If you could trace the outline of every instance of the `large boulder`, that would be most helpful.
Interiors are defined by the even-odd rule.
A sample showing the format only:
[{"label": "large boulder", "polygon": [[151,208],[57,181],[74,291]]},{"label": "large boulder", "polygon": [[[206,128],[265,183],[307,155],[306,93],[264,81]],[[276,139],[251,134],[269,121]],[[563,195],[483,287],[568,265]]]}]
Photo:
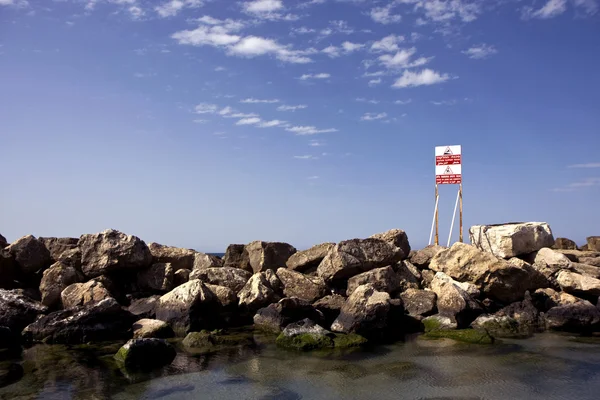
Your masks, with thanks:
[{"label": "large boulder", "polygon": [[366,284],[372,284],[377,291],[386,292],[391,294],[397,291],[399,287],[399,277],[390,265],[386,267],[379,268],[356,275],[349,279],[347,289],[346,295],[349,296],[360,286]]},{"label": "large boulder", "polygon": [[255,311],[272,303],[279,301],[280,297],[272,287],[264,272],[253,275],[238,294],[239,302],[239,306],[250,311]]},{"label": "large boulder", "polygon": [[555,249],[568,250],[577,250],[577,245],[574,241],[567,238],[557,238],[556,237],[554,245],[551,247]]},{"label": "large boulder", "polygon": [[385,232],[372,235],[370,238],[382,240],[388,243],[394,247],[398,253],[402,253],[401,260],[408,258],[411,250],[407,235],[404,230],[396,229],[392,229]]},{"label": "large boulder", "polygon": [[600,252],[600,236],[590,236],[592,237],[587,237],[587,250],[590,251]]},{"label": "large boulder", "polygon": [[571,260],[564,254],[553,250],[549,248],[543,248],[538,251],[531,254],[527,257],[529,261],[533,261],[533,267],[548,279],[552,280],[557,272],[563,269],[569,268],[571,265]]},{"label": "large boulder", "polygon": [[187,269],[181,269],[175,271],[173,280],[174,284],[174,288],[188,282],[190,279],[190,275],[191,271]]},{"label": "large boulder", "polygon": [[520,325],[515,319],[505,315],[491,315],[483,314],[476,318],[471,325],[475,330],[483,331],[492,337],[497,338],[523,338],[528,337],[532,334],[526,330],[522,330]]},{"label": "large boulder", "polygon": [[466,328],[479,315],[483,312],[481,306],[461,287],[459,283],[454,281],[440,272],[438,272],[431,283],[431,289],[437,296],[437,307],[440,315],[449,317],[457,322],[459,328]]},{"label": "large boulder", "polygon": [[91,280],[86,283],[75,283],[68,286],[60,293],[62,304],[65,309],[71,308],[106,299],[112,297],[109,291],[101,282],[95,280]]},{"label": "large boulder", "polygon": [[0,248],[0,289],[10,289],[16,286],[15,282],[18,278],[19,273],[18,268],[13,256],[6,250]]},{"label": "large boulder", "polygon": [[581,257],[579,260],[580,263],[596,267],[600,267],[600,257]]},{"label": "large boulder", "polygon": [[61,294],[68,286],[76,283],[80,283],[84,281],[84,277],[82,273],[76,269],[59,261],[53,264],[51,267],[44,271],[42,279],[40,284],[41,302],[45,305],[51,308],[59,307],[62,305]]},{"label": "large boulder", "polygon": [[207,283],[205,285],[213,294],[217,302],[220,306],[225,308],[229,307],[233,307],[237,305],[238,300],[235,292],[229,288],[224,286],[214,285]]},{"label": "large boulder", "polygon": [[23,338],[29,342],[41,342],[61,344],[72,344],[103,341],[119,340],[131,337],[131,327],[137,318],[122,307],[112,297],[98,302],[89,303],[85,305],[69,309],[57,311],[38,319],[23,330]]},{"label": "large boulder", "polygon": [[398,291],[400,292],[405,291],[409,289],[419,289],[422,278],[422,274],[417,267],[413,265],[410,261],[404,260],[396,265],[396,272],[398,279]]},{"label": "large boulder", "polygon": [[479,225],[471,227],[469,231],[471,243],[481,250],[489,252],[500,258],[509,258],[534,252],[545,247],[551,247],[555,241],[551,230],[548,224],[543,222],[529,222],[525,223],[515,223],[495,225]]},{"label": "large boulder", "polygon": [[253,319],[255,328],[266,331],[278,333],[289,324],[300,320],[306,317],[319,322],[323,320],[323,314],[307,301],[296,298],[284,298],[278,302],[267,306],[258,310]]},{"label": "large boulder", "polygon": [[232,244],[227,247],[223,260],[223,266],[226,267],[237,268],[245,270],[251,272],[253,272],[250,262],[249,255],[246,249],[245,245],[239,244]]},{"label": "large boulder", "polygon": [[169,323],[176,333],[183,336],[189,332],[202,329],[206,326],[210,326],[211,322],[210,317],[214,318],[215,307],[218,303],[213,292],[209,289],[199,280],[190,280],[190,281],[174,289],[170,292],[160,297],[156,309],[156,318]]},{"label": "large boulder", "polygon": [[28,297],[8,290],[0,289],[0,326],[4,326],[8,328],[13,332],[19,332],[29,324],[36,320],[38,316],[47,312],[47,307],[40,303],[31,299]]},{"label": "large boulder", "polygon": [[41,237],[37,239],[47,248],[53,263],[62,259],[64,254],[69,251],[77,248],[78,244],[78,238],[73,238],[65,237],[61,238],[51,237]]},{"label": "large boulder", "polygon": [[255,241],[248,244],[245,248],[248,254],[251,267],[255,273],[270,270],[276,270],[281,267],[285,267],[288,260],[296,251],[294,247],[286,243]]},{"label": "large boulder", "polygon": [[156,308],[160,297],[159,295],[155,295],[145,298],[143,298],[132,300],[128,308],[128,311],[135,316],[140,319],[151,319],[155,318],[156,314]]},{"label": "large boulder", "polygon": [[556,306],[547,311],[546,318],[548,329],[581,333],[588,333],[600,330],[600,310],[588,301],[579,299],[573,303]]},{"label": "large boulder", "polygon": [[253,275],[249,272],[239,268],[227,267],[221,267],[219,268],[210,268],[202,270],[194,270],[190,276],[191,280],[195,277],[207,283],[228,287],[236,293],[238,293],[245,285],[252,276]]},{"label": "large boulder", "polygon": [[[523,301],[513,303],[501,309],[494,315],[501,316],[506,316],[511,318],[516,321],[519,326],[519,331],[522,335],[529,336],[535,332],[539,332],[545,330],[545,319],[532,300],[532,296],[527,292]],[[548,291],[553,289],[544,289]]]},{"label": "large boulder", "polygon": [[364,272],[394,264],[400,261],[406,256],[403,250],[381,239],[370,238],[368,239],[355,239],[341,242],[332,248],[320,265],[317,270],[318,275],[328,282],[343,280]]},{"label": "large boulder", "polygon": [[588,276],[596,279],[600,279],[600,266],[596,266],[585,264],[573,262],[572,264],[571,262],[571,270],[580,274]]},{"label": "large boulder", "polygon": [[600,280],[584,275],[565,270],[561,270],[556,277],[556,281],[563,291],[588,298],[600,296]]},{"label": "large boulder", "polygon": [[198,252],[195,254],[193,268],[191,276],[198,271],[205,270],[209,268],[218,268],[223,266],[223,260],[216,256]]},{"label": "large boulder", "polygon": [[312,303],[328,294],[328,289],[322,278],[309,276],[284,268],[279,268],[276,273],[277,276],[283,285],[283,292],[286,297],[296,297]]},{"label": "large boulder", "polygon": [[182,269],[192,270],[194,265],[194,260],[196,251],[189,249],[167,246],[152,242],[147,245],[153,258],[153,263],[171,263],[175,270]]},{"label": "large boulder", "polygon": [[133,339],[144,338],[164,338],[164,339],[173,337],[175,335],[172,329],[166,322],[158,320],[152,319],[141,319],[133,324]]},{"label": "large boulder", "polygon": [[131,339],[116,353],[114,357],[118,364],[128,369],[132,369],[149,370],[171,364],[176,356],[176,351],[174,347],[163,339],[153,338],[143,338],[138,339]]},{"label": "large boulder", "polygon": [[49,267],[52,263],[49,251],[40,240],[31,235],[27,235],[14,242],[6,248],[8,251],[14,258],[23,273],[32,274]]},{"label": "large boulder", "polygon": [[82,235],[79,240],[78,245],[81,250],[82,256],[82,271],[88,278],[92,278],[112,272],[123,270],[134,270],[148,268],[152,262],[152,255],[146,244],[142,240],[135,236],[125,234],[116,230],[110,229],[100,233]]},{"label": "large boulder", "polygon": [[306,351],[334,347],[333,335],[329,332],[311,320],[307,318],[292,324],[288,325],[278,337],[276,341],[277,345],[284,348]]},{"label": "large boulder", "polygon": [[420,269],[424,269],[428,268],[431,261],[436,255],[442,251],[446,250],[448,248],[438,245],[430,245],[426,247],[413,253],[410,258],[410,262],[414,265]]},{"label": "large boulder", "polygon": [[428,290],[409,289],[400,294],[405,309],[409,315],[426,317],[435,314],[437,311],[437,296],[435,292]]},{"label": "large boulder", "polygon": [[346,302],[346,298],[340,295],[335,294],[324,297],[313,303],[313,307],[322,313],[325,320],[325,326],[331,326],[331,325],[339,315],[343,306]]},{"label": "large boulder", "polygon": [[138,287],[141,291],[168,292],[174,288],[174,279],[175,269],[171,263],[156,263],[146,269],[138,271],[137,281]]},{"label": "large boulder", "polygon": [[366,284],[358,287],[347,300],[343,306],[338,317],[331,326],[331,330],[335,332],[348,333],[355,333],[365,336],[371,336],[374,332],[385,330],[388,326],[388,314],[391,308],[390,301],[390,297],[388,293],[377,291],[372,284]]},{"label": "large boulder", "polygon": [[335,245],[335,243],[323,243],[312,247],[308,250],[300,251],[292,255],[286,262],[287,268],[299,272],[303,272],[318,267],[318,266],[328,253]]},{"label": "large boulder", "polygon": [[81,251],[78,246],[72,249],[66,250],[58,255],[56,262],[60,262],[65,265],[76,269],[81,271]]},{"label": "large boulder", "polygon": [[444,273],[461,282],[470,282],[478,286],[484,294],[492,298],[508,304],[522,299],[526,291],[549,286],[548,280],[539,272],[527,264],[518,264],[499,259],[490,253],[479,250],[475,247],[464,243],[456,243],[451,248],[436,255],[430,263],[430,268],[435,271]]}]

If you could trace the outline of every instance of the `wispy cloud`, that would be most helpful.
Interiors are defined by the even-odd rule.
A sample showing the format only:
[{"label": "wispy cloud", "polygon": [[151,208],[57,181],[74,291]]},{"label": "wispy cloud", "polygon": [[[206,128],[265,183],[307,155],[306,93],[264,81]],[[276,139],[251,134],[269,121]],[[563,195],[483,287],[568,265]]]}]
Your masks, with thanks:
[{"label": "wispy cloud", "polygon": [[576,164],[568,166],[568,168],[600,168],[600,162],[594,162],[596,163],[592,163]]},{"label": "wispy cloud", "polygon": [[421,57],[415,60],[412,60],[412,56],[417,52],[415,47],[408,49],[403,49],[397,52],[393,55],[389,54],[385,54],[379,57],[378,59],[382,65],[389,69],[403,69],[412,68],[424,65],[431,61],[434,57]]},{"label": "wispy cloud", "polygon": [[553,189],[553,191],[558,192],[571,192],[588,188],[593,187],[600,187],[600,177],[589,177],[591,178],[586,178],[580,181],[574,182],[566,186]]},{"label": "wispy cloud", "polygon": [[383,119],[387,117],[387,113],[383,112],[381,113],[366,113],[360,118],[362,122],[363,121],[371,121]]},{"label": "wispy cloud", "polygon": [[193,121],[194,123],[203,124],[208,122],[210,120],[202,119],[194,119]]},{"label": "wispy cloud", "polygon": [[368,82],[368,85],[372,87],[376,86],[382,83],[382,79],[380,78],[376,78],[378,79],[373,79]]},{"label": "wispy cloud", "polygon": [[[200,7],[204,5],[204,0],[171,0],[166,2],[165,2],[160,5],[155,7],[155,11],[157,12],[159,16],[164,18],[176,16],[179,12],[185,8],[196,8]],[[118,0],[113,2],[122,4],[123,3],[133,3],[132,1],[124,0]]]},{"label": "wispy cloud", "polygon": [[383,7],[379,7],[373,8],[370,12],[370,16],[373,21],[383,24],[388,24],[400,22],[402,18],[400,14],[392,14],[392,10],[394,3],[392,3],[387,6]]},{"label": "wispy cloud", "polygon": [[457,104],[457,101],[455,100],[444,100],[440,101],[431,101],[431,104],[438,106],[452,106]]},{"label": "wispy cloud", "polygon": [[317,180],[321,177],[317,176],[311,176],[306,178],[308,179],[306,180]]},{"label": "wispy cloud", "polygon": [[337,132],[338,130],[334,128],[322,129],[318,129],[314,126],[293,126],[286,128],[287,131],[292,132],[298,135],[311,135],[323,133],[328,133]]},{"label": "wispy cloud", "polygon": [[281,101],[278,99],[261,99],[251,98],[247,98],[239,101],[241,102],[239,103],[247,103],[251,104],[256,103],[264,103],[269,104],[278,103]]},{"label": "wispy cloud", "polygon": [[278,127],[284,125],[288,124],[287,123],[286,121],[276,120],[272,120],[268,121],[265,121],[261,122],[258,126],[260,128],[265,128]]},{"label": "wispy cloud", "polygon": [[378,41],[376,41],[371,45],[370,50],[373,52],[394,52],[399,50],[399,44],[405,41],[404,36],[401,36],[392,34],[392,35],[387,36]]},{"label": "wispy cloud", "polygon": [[412,99],[408,98],[410,99],[404,100],[397,100],[393,103],[395,104],[400,105],[406,105],[412,103]]},{"label": "wispy cloud", "polygon": [[392,86],[394,88],[402,88],[413,87],[437,84],[442,83],[450,79],[450,75],[443,73],[443,74],[430,69],[425,69],[418,72],[408,71],[404,71],[403,75],[399,78],[396,81]]},{"label": "wispy cloud", "polygon": [[242,4],[243,11],[259,19],[272,20],[277,20],[294,21],[300,18],[296,15],[290,13],[284,15],[285,8],[281,0],[254,0],[248,1]]},{"label": "wispy cloud", "polygon": [[485,44],[479,44],[481,45],[474,46],[461,52],[466,55],[472,59],[484,59],[488,58],[492,55],[496,54],[498,51],[494,46]]},{"label": "wispy cloud", "polygon": [[327,79],[331,77],[332,76],[328,73],[319,73],[315,74],[304,74],[300,77],[299,78],[300,80],[319,79]]},{"label": "wispy cloud", "polygon": [[312,155],[296,155],[298,156],[293,156],[294,159],[306,160],[310,160],[317,159],[319,158]]},{"label": "wispy cloud", "polygon": [[195,108],[195,112],[198,114],[211,114],[216,112],[218,108],[218,106],[214,104],[206,103],[199,103]]},{"label": "wispy cloud", "polygon": [[379,104],[380,102],[379,100],[373,99],[368,99],[360,97],[355,99],[356,102],[362,102],[372,104]]},{"label": "wispy cloud", "polygon": [[236,122],[236,125],[252,125],[259,124],[261,121],[261,119],[257,117],[251,117],[249,118],[243,118]]},{"label": "wispy cloud", "polygon": [[282,105],[278,107],[277,106],[277,111],[290,111],[294,112],[297,110],[301,109],[305,109],[309,106],[305,105]]},{"label": "wispy cloud", "polygon": [[324,142],[316,140],[312,140],[309,142],[309,146],[314,147],[318,147],[325,146]]}]

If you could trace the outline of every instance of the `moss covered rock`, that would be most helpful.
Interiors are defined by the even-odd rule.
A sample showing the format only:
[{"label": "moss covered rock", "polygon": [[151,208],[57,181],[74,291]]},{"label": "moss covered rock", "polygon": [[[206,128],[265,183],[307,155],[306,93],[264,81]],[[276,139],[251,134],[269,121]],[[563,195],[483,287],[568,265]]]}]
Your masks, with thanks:
[{"label": "moss covered rock", "polygon": [[174,347],[163,339],[151,338],[144,338],[142,339],[134,339],[130,340],[123,346],[119,350],[114,357],[118,364],[129,369],[140,369],[147,370],[164,366],[170,364],[176,356],[176,351]]},{"label": "moss covered rock", "polygon": [[277,345],[281,347],[305,351],[328,348],[334,348],[334,341],[329,337],[325,335],[306,333],[293,336],[288,336],[281,332],[276,341]]},{"label": "moss covered rock", "polygon": [[488,334],[493,337],[502,338],[525,338],[531,336],[531,331],[525,327],[521,327],[519,323],[515,319],[508,316],[480,315],[471,325],[474,329],[486,332]]},{"label": "moss covered rock", "polygon": [[336,334],[333,340],[335,348],[340,348],[340,349],[344,348],[359,347],[367,343],[368,341],[367,339],[357,334]]},{"label": "moss covered rock", "polygon": [[494,343],[494,338],[490,336],[487,332],[473,329],[465,329],[463,330],[437,330],[428,332],[424,336],[425,338],[434,339],[447,338],[466,343],[479,344],[490,344]]},{"label": "moss covered rock", "polygon": [[445,316],[439,315],[432,315],[434,316],[427,317],[422,320],[422,323],[424,327],[424,331],[427,332],[445,330],[453,330],[457,329],[457,323],[450,318]]},{"label": "moss covered rock", "polygon": [[190,332],[182,342],[183,346],[194,351],[214,351],[225,347],[240,346],[252,346],[254,343],[248,332],[233,332],[229,333],[222,330],[209,331],[203,330],[199,332]]}]

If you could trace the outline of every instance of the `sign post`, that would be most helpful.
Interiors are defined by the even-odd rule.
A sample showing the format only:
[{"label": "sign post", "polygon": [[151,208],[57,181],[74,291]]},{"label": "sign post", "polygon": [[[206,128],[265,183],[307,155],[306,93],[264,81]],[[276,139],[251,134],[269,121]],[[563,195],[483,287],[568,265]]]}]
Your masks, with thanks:
[{"label": "sign post", "polygon": [[[459,145],[451,146],[439,146],[435,148],[435,168],[436,180],[434,220],[432,227],[432,233],[435,225],[435,244],[439,246],[439,212],[438,208],[439,202],[439,191],[438,186],[448,184],[458,184],[459,188],[451,224],[450,233],[448,240],[449,247],[454,225],[457,208],[460,208],[460,227],[459,240],[463,243],[463,204],[462,181],[462,147]],[[431,233],[429,243],[431,245]]]}]

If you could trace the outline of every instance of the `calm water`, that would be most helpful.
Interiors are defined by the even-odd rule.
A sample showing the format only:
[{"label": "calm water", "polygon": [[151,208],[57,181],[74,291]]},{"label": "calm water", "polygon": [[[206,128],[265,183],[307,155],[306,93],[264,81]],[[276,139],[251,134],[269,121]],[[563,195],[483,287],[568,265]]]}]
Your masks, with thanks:
[{"label": "calm water", "polygon": [[304,354],[280,350],[263,337],[256,337],[256,346],[232,348],[211,354],[188,355],[181,352],[172,365],[151,374],[134,374],[120,370],[112,363],[110,356],[118,345],[109,345],[99,349],[81,348],[67,349],[61,346],[38,346],[24,351],[20,360],[26,372],[22,380],[0,390],[0,398],[5,399],[242,399],[544,399],[600,399],[600,341],[587,343],[572,341],[570,337],[545,334],[523,341],[508,341],[492,346],[465,345],[445,340],[433,341],[418,339],[388,346],[342,354],[338,353]]}]

